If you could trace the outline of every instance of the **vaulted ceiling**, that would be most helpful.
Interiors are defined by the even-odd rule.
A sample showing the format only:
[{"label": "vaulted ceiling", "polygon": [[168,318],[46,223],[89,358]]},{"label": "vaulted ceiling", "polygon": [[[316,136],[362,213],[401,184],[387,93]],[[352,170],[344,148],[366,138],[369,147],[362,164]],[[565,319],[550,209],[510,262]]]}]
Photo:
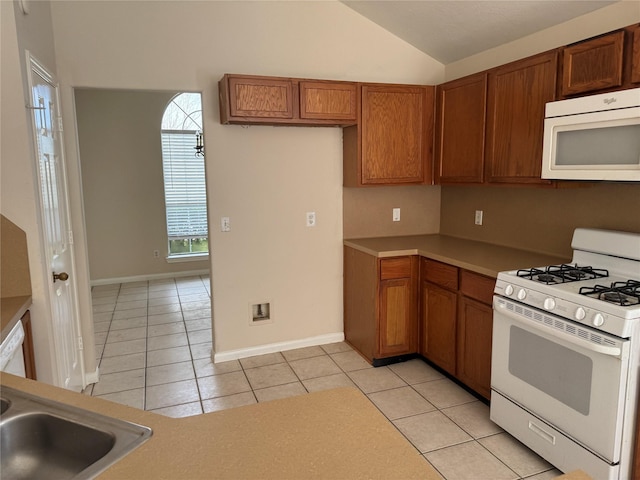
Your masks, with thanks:
[{"label": "vaulted ceiling", "polygon": [[567,21],[619,1],[583,0],[444,0],[340,0],[346,5],[385,29],[442,63],[447,64]]}]

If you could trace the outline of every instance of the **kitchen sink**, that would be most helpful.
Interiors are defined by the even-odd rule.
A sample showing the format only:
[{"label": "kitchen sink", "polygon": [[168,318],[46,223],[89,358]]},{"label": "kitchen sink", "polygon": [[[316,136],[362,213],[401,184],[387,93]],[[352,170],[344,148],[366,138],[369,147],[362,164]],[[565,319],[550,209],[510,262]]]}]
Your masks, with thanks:
[{"label": "kitchen sink", "polygon": [[83,479],[93,478],[147,440],[153,434],[150,428],[56,402],[3,386],[1,391],[0,442],[0,468],[3,478],[20,479],[34,478]]}]

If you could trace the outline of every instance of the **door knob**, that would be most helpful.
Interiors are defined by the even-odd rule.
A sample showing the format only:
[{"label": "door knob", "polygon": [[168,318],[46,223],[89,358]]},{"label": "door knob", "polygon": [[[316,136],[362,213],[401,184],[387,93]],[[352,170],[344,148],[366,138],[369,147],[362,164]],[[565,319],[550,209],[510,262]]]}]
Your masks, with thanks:
[{"label": "door knob", "polygon": [[66,272],[61,272],[60,274],[56,274],[54,271],[53,275],[53,278],[54,284],[57,280],[64,281],[68,280],[69,276]]}]

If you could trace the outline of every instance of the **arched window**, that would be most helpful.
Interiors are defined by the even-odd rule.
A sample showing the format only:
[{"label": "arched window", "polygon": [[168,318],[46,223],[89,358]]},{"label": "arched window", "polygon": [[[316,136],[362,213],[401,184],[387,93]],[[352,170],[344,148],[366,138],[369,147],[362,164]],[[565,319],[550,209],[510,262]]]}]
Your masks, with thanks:
[{"label": "arched window", "polygon": [[198,144],[202,145],[202,116],[201,95],[197,93],[182,93],[175,96],[167,106],[163,116],[161,130],[165,199],[169,258],[173,257],[200,256],[208,253],[208,238],[204,151],[196,148]]}]

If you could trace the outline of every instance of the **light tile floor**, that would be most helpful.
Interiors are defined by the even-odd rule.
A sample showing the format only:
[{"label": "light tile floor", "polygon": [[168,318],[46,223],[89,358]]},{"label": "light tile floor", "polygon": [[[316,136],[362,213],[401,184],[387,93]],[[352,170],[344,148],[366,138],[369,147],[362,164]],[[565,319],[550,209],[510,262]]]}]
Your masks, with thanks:
[{"label": "light tile floor", "polygon": [[414,360],[385,367],[373,368],[345,343],[337,343],[275,353],[215,364],[211,360],[211,319],[209,281],[208,277],[190,277],[155,281],[97,286],[92,289],[97,353],[100,371],[100,382],[87,388],[84,393],[173,417],[189,416],[341,386],[354,386],[360,389],[446,480],[549,480],[561,473],[489,420],[489,407],[421,360]]}]

